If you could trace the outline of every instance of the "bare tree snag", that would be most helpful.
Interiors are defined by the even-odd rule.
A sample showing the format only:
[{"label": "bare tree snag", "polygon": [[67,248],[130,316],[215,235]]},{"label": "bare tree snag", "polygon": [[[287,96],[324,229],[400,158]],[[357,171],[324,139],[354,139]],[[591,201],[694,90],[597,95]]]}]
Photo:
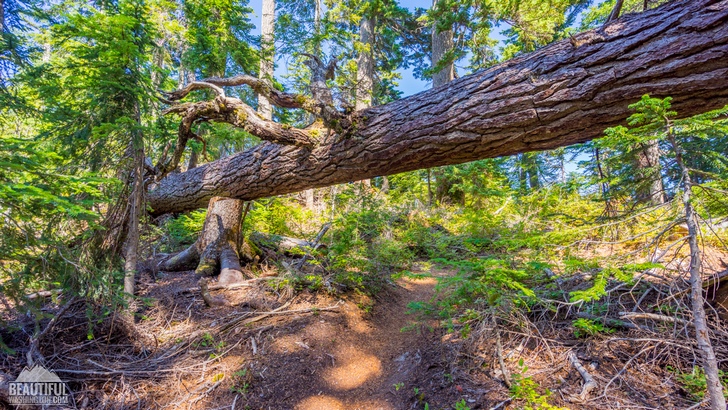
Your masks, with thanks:
[{"label": "bare tree snag", "polygon": [[[673,96],[673,109],[686,116],[722,107],[728,100],[728,2],[713,0],[677,0],[639,14],[627,15],[598,29],[575,36],[575,45],[569,40],[557,42],[534,52],[451,82],[446,85],[388,104],[344,115],[325,102],[316,106],[327,112],[329,124],[338,125],[337,135],[323,143],[306,146],[286,146],[264,143],[250,150],[198,167],[187,172],[169,175],[151,188],[148,196],[153,215],[203,208],[214,195],[248,200],[413,170],[570,145],[602,136],[605,128],[621,124],[631,113],[627,107],[646,93],[656,97]],[[327,91],[317,87],[317,92],[323,96]]]},{"label": "bare tree snag", "polygon": [[[454,47],[452,30],[448,30],[438,31],[437,22],[435,22],[432,31],[431,39],[432,47],[431,63],[433,68],[443,63],[443,59],[447,57],[447,55]],[[432,74],[433,89],[446,84],[454,79],[454,65],[452,61],[448,61],[440,70]],[[432,8],[435,9],[437,6],[437,0],[433,0]]]},{"label": "bare tree snag", "polygon": [[362,17],[360,24],[360,42],[362,48],[359,55],[357,65],[357,83],[355,103],[355,109],[359,110],[367,108],[372,105],[372,101],[374,82],[374,71],[375,67],[373,54],[374,40],[374,19],[371,17]]},{"label": "bare tree snag", "polygon": [[697,214],[693,206],[693,198],[692,194],[693,184],[689,170],[683,160],[683,149],[672,132],[672,125],[668,123],[667,138],[673,148],[676,162],[681,171],[683,192],[682,197],[685,213],[685,217],[688,229],[688,240],[690,252],[690,269],[691,305],[695,330],[695,336],[702,361],[702,367],[705,374],[708,394],[710,401],[710,408],[714,410],[723,410],[727,408],[718,367],[718,362],[709,336],[710,328],[707,322],[705,308],[705,300],[703,296],[702,265],[702,254],[699,243],[700,230]]},{"label": "bare tree snag", "polygon": [[[274,37],[275,15],[275,0],[265,0],[262,2],[261,35],[261,48],[260,69],[259,77],[262,79],[268,79],[272,78],[274,69]],[[265,94],[258,94],[258,111],[263,118],[268,120],[272,120],[273,109],[271,104]]]},{"label": "bare tree snag", "polygon": [[245,201],[227,198],[215,197],[210,200],[203,229],[196,243],[180,253],[160,264],[159,269],[165,271],[179,271],[195,269],[196,273],[202,276],[213,276],[219,273],[218,284],[225,285],[239,282],[244,279],[240,263],[239,251],[241,246],[239,242],[242,213]]}]

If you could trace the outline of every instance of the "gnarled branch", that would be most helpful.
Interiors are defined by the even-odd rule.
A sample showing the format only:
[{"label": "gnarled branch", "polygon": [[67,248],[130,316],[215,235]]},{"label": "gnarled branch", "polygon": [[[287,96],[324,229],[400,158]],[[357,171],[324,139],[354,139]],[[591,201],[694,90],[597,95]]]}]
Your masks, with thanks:
[{"label": "gnarled branch", "polygon": [[190,92],[204,88],[200,84],[207,84],[218,87],[229,87],[245,85],[249,86],[258,94],[265,96],[274,104],[282,108],[294,109],[295,108],[306,109],[308,97],[301,94],[293,93],[288,93],[277,90],[269,80],[257,78],[249,75],[240,75],[228,78],[212,77],[191,83],[184,88],[171,92],[162,92],[169,101],[178,101],[187,96]]},{"label": "gnarled branch", "polygon": [[[173,106],[164,111],[164,115],[175,113],[182,116],[178,133],[178,140],[172,156],[166,161],[157,165],[160,176],[164,176],[177,167],[189,139],[201,139],[192,131],[192,127],[196,122],[209,121],[227,123],[244,130],[264,140],[281,145],[310,146],[314,143],[316,130],[304,130],[264,119],[251,107],[237,98],[225,97],[224,94],[210,101],[206,101],[191,103],[184,103]],[[206,87],[207,82],[194,82],[189,85],[197,84],[192,87]]]}]

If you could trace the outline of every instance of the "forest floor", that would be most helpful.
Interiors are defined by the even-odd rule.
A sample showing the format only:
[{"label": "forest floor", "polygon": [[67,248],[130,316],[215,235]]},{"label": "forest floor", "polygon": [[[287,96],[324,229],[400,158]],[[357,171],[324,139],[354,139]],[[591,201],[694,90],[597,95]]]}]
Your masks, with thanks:
[{"label": "forest floor", "polygon": [[[670,367],[692,360],[689,339],[669,335],[676,330],[659,322],[640,321],[644,329],[618,327],[586,338],[575,336],[569,303],[561,311],[516,316],[518,327],[503,326],[495,334],[484,319],[466,334],[462,322],[447,330],[438,316],[425,309],[411,309],[411,305],[434,300],[438,279],[455,274],[451,269],[434,266],[384,284],[372,297],[356,291],[328,292],[324,285],[313,289],[291,283],[288,276],[261,276],[242,287],[211,292],[228,300],[225,306],[207,307],[201,297],[195,272],[143,274],[137,283],[139,299],[133,319],[120,313],[89,312],[84,301],[48,300],[38,314],[48,318],[69,306],[55,322],[42,321],[41,329],[53,325],[38,345],[45,367],[56,372],[72,391],[76,409],[292,409],[297,410],[514,409],[542,401],[572,409],[633,408],[692,409],[696,402],[678,381],[679,377]],[[17,376],[26,364],[27,339],[35,325],[31,316],[21,315],[12,320],[12,327],[0,329],[1,338],[16,354],[0,354],[0,373]],[[585,382],[569,360],[571,356],[579,359],[600,385],[587,403],[578,399]],[[717,273],[728,268],[728,255],[712,251],[705,258]],[[520,381],[520,393],[506,388],[498,357],[504,361],[513,383]],[[646,307],[658,304],[656,290],[635,303]],[[602,315],[611,315],[632,306],[627,299],[624,305],[612,303]],[[563,283],[570,289],[581,289],[590,283],[575,277]],[[719,358],[727,354],[725,339],[714,340]],[[502,354],[493,335],[503,336]],[[10,323],[7,311],[0,310],[6,323]],[[659,282],[649,282],[647,288],[659,286]],[[611,300],[622,299],[615,291]],[[715,332],[728,334],[722,327]]]},{"label": "forest floor", "polygon": [[[149,278],[140,283],[139,295],[145,302],[138,310],[133,331],[120,320],[105,320],[94,328],[94,338],[87,340],[78,322],[83,322],[84,310],[71,308],[55,326],[56,335],[41,342],[46,365],[70,385],[77,408],[272,409],[324,410],[351,409],[449,409],[462,400],[472,409],[489,408],[508,398],[508,390],[492,379],[476,381],[458,368],[458,343],[454,343],[435,317],[408,314],[410,302],[428,302],[435,294],[436,276],[450,275],[450,271],[433,268],[420,278],[403,277],[384,287],[374,299],[356,292],[333,296],[321,291],[277,292],[270,285],[212,292],[229,300],[227,306],[207,307],[194,289],[198,278],[193,272],[161,273],[155,282]],[[6,372],[17,374],[25,364],[24,355],[17,355],[2,365]]]},{"label": "forest floor", "polygon": [[[293,296],[254,289],[220,291],[234,307],[207,308],[196,298],[183,307],[177,299],[163,310],[179,310],[182,318],[187,310],[197,329],[215,328],[223,317],[235,317],[235,312],[253,307],[258,311],[275,311],[280,313],[235,329],[224,335],[211,332],[204,348],[225,351],[227,346],[235,347],[194,377],[177,376],[179,382],[150,389],[151,401],[164,407],[166,403],[201,409],[226,408],[236,402],[236,408],[265,409],[330,410],[387,410],[429,407],[433,409],[449,408],[462,399],[472,408],[486,408],[507,398],[507,390],[494,381],[490,387],[475,383],[467,377],[461,379],[456,365],[457,347],[447,343],[447,334],[436,319],[408,314],[410,302],[426,302],[433,298],[438,276],[450,275],[450,271],[433,268],[421,278],[403,277],[377,294],[376,300],[359,293],[349,294],[344,300],[321,292],[302,291]],[[156,283],[146,290],[154,300],[163,300],[163,296],[191,283],[182,279],[189,273]],[[205,385],[200,394],[190,396],[189,391]],[[226,376],[210,393],[219,375]]]}]

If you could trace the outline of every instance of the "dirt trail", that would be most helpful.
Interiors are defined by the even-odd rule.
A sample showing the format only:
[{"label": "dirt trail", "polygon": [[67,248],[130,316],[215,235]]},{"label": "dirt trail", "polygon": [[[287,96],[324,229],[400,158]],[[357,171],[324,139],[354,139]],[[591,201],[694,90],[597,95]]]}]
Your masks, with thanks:
[{"label": "dirt trail", "polygon": [[[397,281],[397,288],[385,291],[369,313],[353,302],[347,302],[339,312],[325,312],[291,324],[268,336],[260,362],[255,364],[255,372],[260,375],[246,403],[251,408],[314,410],[359,410],[423,408],[427,402],[430,408],[451,408],[455,401],[463,399],[471,403],[475,402],[475,396],[464,392],[450,374],[448,346],[442,342],[443,333],[436,320],[418,321],[411,315],[406,314],[408,303],[415,301],[428,301],[433,295],[437,279],[431,277],[420,279],[403,278]],[[447,272],[434,272],[436,276]]]},{"label": "dirt trail", "polygon": [[[49,340],[43,351],[52,352],[56,345],[65,347],[63,354],[54,354],[49,366],[53,369],[73,369],[80,363],[88,363],[91,368],[81,367],[74,373],[60,372],[76,394],[75,401],[90,403],[86,408],[129,409],[133,408],[206,410],[215,409],[318,410],[373,410],[452,409],[455,403],[464,400],[472,410],[495,401],[486,397],[496,390],[489,379],[473,380],[467,370],[457,368],[458,346],[433,317],[424,318],[408,313],[410,302],[427,302],[434,296],[438,276],[450,275],[448,271],[432,270],[431,277],[398,279],[395,286],[386,286],[377,295],[377,300],[350,293],[332,296],[323,291],[311,292],[304,290],[294,295],[261,285],[239,289],[213,291],[231,302],[228,306],[207,307],[196,292],[190,292],[199,278],[192,272],[165,274],[140,284],[140,293],[147,301],[140,309],[134,333],[106,321],[99,326],[92,341],[85,341],[85,334],[74,331],[63,332],[62,342]],[[232,321],[238,318],[254,318],[277,309],[277,313],[247,324]],[[56,328],[71,328],[80,319],[69,317]],[[12,372],[17,374],[24,364],[17,359]],[[83,373],[86,368],[97,375],[94,379]],[[115,368],[129,377],[117,377]],[[233,322],[225,331],[220,325]],[[334,306],[333,310],[318,310]]]}]

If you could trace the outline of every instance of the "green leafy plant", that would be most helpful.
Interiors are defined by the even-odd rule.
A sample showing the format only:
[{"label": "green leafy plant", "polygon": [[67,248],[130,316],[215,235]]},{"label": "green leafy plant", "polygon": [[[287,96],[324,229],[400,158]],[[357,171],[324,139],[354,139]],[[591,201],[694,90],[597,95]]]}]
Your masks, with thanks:
[{"label": "green leafy plant", "polygon": [[582,337],[592,336],[603,333],[608,334],[614,332],[614,329],[609,328],[600,323],[596,321],[584,318],[580,318],[573,321],[572,324],[574,328],[574,336],[578,338],[584,338]]},{"label": "green leafy plant", "polygon": [[468,407],[465,400],[463,399],[462,399],[454,404],[454,409],[457,410],[470,410],[470,407]]},{"label": "green leafy plant", "polygon": [[245,368],[240,370],[233,373],[233,385],[229,388],[232,392],[240,394],[244,396],[247,395],[248,391],[251,386],[252,379],[252,375],[248,369]]},{"label": "green leafy plant", "polygon": [[540,387],[538,383],[534,381],[531,377],[526,375],[528,369],[521,358],[519,362],[520,372],[515,372],[512,376],[512,385],[510,389],[511,394],[514,399],[521,400],[525,403],[523,407],[524,410],[534,410],[538,409],[549,410],[562,410],[562,408],[550,405],[548,400],[552,393],[546,388],[544,394],[540,393]]},{"label": "green leafy plant", "polygon": [[[691,372],[684,372],[669,365],[666,370],[673,372],[676,376],[677,380],[680,384],[690,395],[693,400],[700,401],[704,399],[707,388],[707,383],[705,374],[703,368],[698,366],[694,366]],[[728,373],[719,370],[719,376],[723,386],[724,396],[728,397]]]}]

